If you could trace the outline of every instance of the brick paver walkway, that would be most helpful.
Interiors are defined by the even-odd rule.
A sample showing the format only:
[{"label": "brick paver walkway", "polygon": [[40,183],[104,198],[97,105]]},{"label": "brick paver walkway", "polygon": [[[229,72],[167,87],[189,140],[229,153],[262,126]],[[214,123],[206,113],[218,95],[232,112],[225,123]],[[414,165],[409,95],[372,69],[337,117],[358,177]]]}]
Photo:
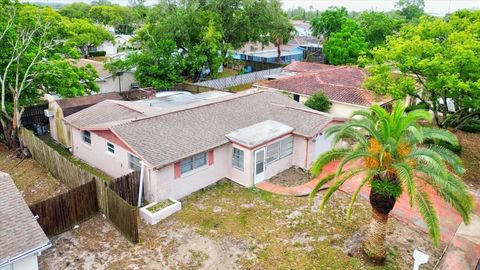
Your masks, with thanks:
[{"label": "brick paver walkway", "polygon": [[[480,255],[480,196],[474,195],[477,206],[470,225],[466,226],[462,221],[462,219],[455,209],[438,196],[432,188],[426,187],[427,191],[431,196],[432,202],[437,212],[439,218],[442,241],[450,245],[438,269],[474,269]],[[326,166],[321,174],[316,178],[304,184],[293,187],[285,187],[276,185],[267,181],[258,184],[257,187],[263,190],[283,195],[300,196],[305,196],[310,193],[322,177],[336,171],[339,162],[332,162]],[[408,195],[404,193],[397,201],[394,208],[391,213],[391,216],[411,226],[426,232],[427,230],[426,225],[418,212],[410,206]],[[352,194],[361,180],[361,175],[344,183],[340,189],[345,193]],[[369,193],[369,187],[366,186],[361,190],[360,195],[368,199]],[[359,166],[361,164],[357,164],[349,167]],[[328,188],[328,185],[323,188],[322,189]]]}]

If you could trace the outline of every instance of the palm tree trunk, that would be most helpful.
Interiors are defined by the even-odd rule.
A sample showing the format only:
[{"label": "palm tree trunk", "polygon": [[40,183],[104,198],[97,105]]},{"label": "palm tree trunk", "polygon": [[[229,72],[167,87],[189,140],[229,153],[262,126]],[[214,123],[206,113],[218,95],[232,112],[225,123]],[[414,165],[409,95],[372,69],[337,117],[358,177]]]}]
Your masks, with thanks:
[{"label": "palm tree trunk", "polygon": [[373,189],[370,192],[370,203],[372,207],[372,219],[371,219],[369,235],[367,240],[364,244],[364,250],[367,255],[373,260],[382,262],[385,260],[386,254],[385,238],[386,238],[387,225],[389,212],[393,209],[396,199],[391,197],[386,197],[382,195],[378,194],[377,195]]}]

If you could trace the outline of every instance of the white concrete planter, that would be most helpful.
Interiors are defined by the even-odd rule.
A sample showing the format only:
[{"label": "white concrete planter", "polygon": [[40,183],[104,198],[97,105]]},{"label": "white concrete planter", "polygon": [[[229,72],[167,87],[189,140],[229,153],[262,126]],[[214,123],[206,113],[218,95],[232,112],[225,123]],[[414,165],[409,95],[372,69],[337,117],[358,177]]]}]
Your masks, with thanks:
[{"label": "white concrete planter", "polygon": [[155,224],[176,212],[180,210],[181,210],[181,203],[178,201],[172,198],[167,198],[170,200],[175,203],[168,206],[153,213],[146,209],[153,206],[159,202],[154,202],[147,205],[141,208],[140,209],[140,215],[143,220],[148,224]]}]

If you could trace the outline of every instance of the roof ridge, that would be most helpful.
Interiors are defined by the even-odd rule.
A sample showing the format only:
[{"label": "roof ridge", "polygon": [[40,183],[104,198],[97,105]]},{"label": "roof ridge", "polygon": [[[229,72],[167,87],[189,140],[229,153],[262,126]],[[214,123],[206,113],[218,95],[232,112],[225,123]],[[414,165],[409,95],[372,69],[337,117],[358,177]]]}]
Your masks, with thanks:
[{"label": "roof ridge", "polygon": [[[108,99],[104,101],[109,101],[113,103],[123,107],[139,113],[144,114],[146,113],[146,109],[145,111],[140,110],[140,108],[136,108],[129,106],[130,104],[127,105],[126,103],[130,103],[131,101],[131,104],[135,104],[135,103],[133,101],[117,100],[112,100]],[[136,104],[136,105],[136,106],[141,107],[143,107],[148,108],[148,107],[141,105]]]},{"label": "roof ridge", "polygon": [[265,91],[261,90],[259,91],[251,92],[239,93],[232,95],[228,95],[220,97],[213,99],[196,102],[168,110],[161,111],[157,114],[150,115],[136,119],[135,119],[130,122],[135,122],[149,119],[166,115],[179,112],[186,111],[193,109],[212,105],[220,103],[253,95],[265,92]]}]

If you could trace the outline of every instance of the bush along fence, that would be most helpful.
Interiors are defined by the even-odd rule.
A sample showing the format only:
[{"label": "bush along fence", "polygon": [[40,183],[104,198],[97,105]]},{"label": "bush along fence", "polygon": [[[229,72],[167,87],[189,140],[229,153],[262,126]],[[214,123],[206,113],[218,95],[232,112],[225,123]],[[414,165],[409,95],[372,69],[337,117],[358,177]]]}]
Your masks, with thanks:
[{"label": "bush along fence", "polygon": [[[23,144],[29,149],[32,154],[33,158],[49,171],[53,176],[71,189],[74,189],[93,180],[96,186],[96,196],[98,208],[111,222],[123,234],[134,243],[138,243],[138,225],[137,221],[138,217],[138,209],[132,210],[132,206],[120,196],[112,196],[108,194],[114,192],[109,188],[108,183],[112,180],[108,176],[75,158],[65,150],[60,150],[47,144],[47,143],[35,136],[32,131],[23,128],[20,133]],[[121,230],[128,227],[128,230]],[[113,205],[112,209],[108,208]]]},{"label": "bush along fence", "polygon": [[264,70],[261,71],[245,74],[228,77],[219,79],[211,80],[195,83],[195,85],[200,86],[213,88],[218,89],[224,89],[230,87],[251,83],[261,80],[265,80],[265,76],[275,74],[279,74],[282,70],[282,68],[276,68],[272,69]]},{"label": "bush along fence", "polygon": [[53,236],[64,232],[70,229],[74,226],[94,216],[98,211],[98,207],[96,193],[96,185],[95,181],[91,181],[79,186],[64,193],[29,206],[29,207],[33,214],[38,216],[38,222],[44,231],[49,236]]}]

